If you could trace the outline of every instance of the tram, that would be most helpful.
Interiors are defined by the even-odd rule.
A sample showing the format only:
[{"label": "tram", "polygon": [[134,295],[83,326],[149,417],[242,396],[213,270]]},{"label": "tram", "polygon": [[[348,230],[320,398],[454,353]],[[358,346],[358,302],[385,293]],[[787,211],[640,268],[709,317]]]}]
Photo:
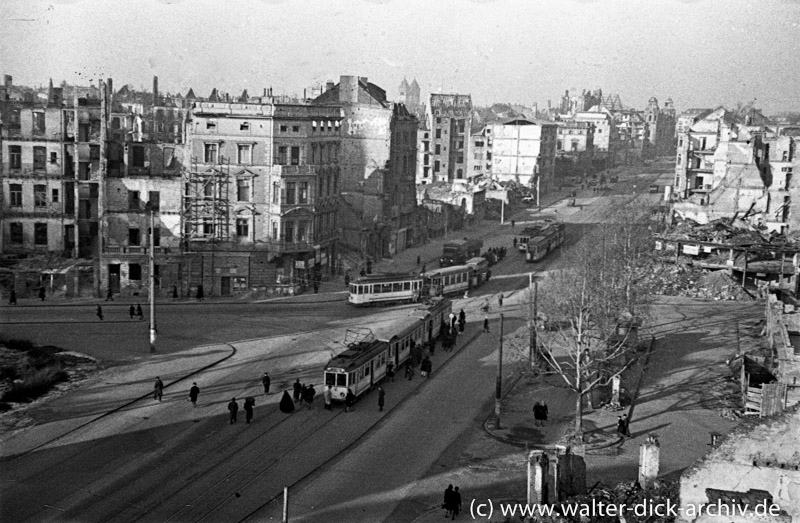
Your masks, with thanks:
[{"label": "tram", "polygon": [[324,370],[323,382],[331,388],[332,400],[344,401],[349,388],[358,398],[386,377],[389,362],[397,369],[409,360],[412,350],[438,334],[442,319],[448,317],[453,307],[448,299],[432,300],[428,305],[416,309],[407,316],[399,318],[375,330],[371,337],[349,345],[346,350],[330,360]]},{"label": "tram", "polygon": [[539,261],[562,244],[565,239],[565,225],[562,223],[552,223],[540,231],[538,236],[529,239],[527,244],[526,255],[526,261],[530,262]]},{"label": "tram", "polygon": [[380,274],[363,276],[350,283],[348,303],[356,306],[380,303],[389,303],[412,302],[418,301],[422,291],[423,279],[418,275],[410,275],[406,273],[399,274]]},{"label": "tram", "polygon": [[450,267],[442,268],[427,272],[423,274],[424,284],[429,296],[442,296],[455,293],[462,293],[471,288],[471,279],[473,271],[472,267],[468,265],[459,265]]}]

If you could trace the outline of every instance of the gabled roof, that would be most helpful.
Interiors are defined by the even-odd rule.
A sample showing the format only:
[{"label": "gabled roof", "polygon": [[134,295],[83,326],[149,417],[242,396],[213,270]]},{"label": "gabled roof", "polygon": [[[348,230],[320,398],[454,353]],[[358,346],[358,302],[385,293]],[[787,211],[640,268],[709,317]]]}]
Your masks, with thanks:
[{"label": "gabled roof", "polygon": [[192,88],[190,88],[186,95],[186,99],[189,100],[196,100],[197,98]]},{"label": "gabled roof", "polygon": [[211,93],[208,98],[209,103],[210,102],[216,102],[221,101],[218,92],[217,88],[213,88]]}]

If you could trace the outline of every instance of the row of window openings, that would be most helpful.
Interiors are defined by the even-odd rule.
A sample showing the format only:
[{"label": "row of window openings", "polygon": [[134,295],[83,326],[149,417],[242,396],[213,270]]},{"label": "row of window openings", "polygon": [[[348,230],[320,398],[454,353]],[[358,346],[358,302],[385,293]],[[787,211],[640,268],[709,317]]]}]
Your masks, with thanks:
[{"label": "row of window openings", "polygon": [[[12,207],[23,207],[23,193],[21,184],[9,184],[9,205]],[[33,185],[33,195],[34,207],[46,207],[48,203],[47,198],[47,185]],[[51,191],[51,203],[59,203],[59,189],[53,188]]]},{"label": "row of window openings", "polygon": [[[46,147],[33,146],[33,170],[45,170],[47,161],[47,152]],[[22,147],[11,145],[8,147],[9,161],[9,168],[18,170],[22,168]],[[100,160],[100,145],[90,145],[90,160]],[[58,164],[58,152],[52,151],[49,156],[49,163],[54,164]]]},{"label": "row of window openings", "polygon": [[[48,243],[48,223],[34,223],[34,245],[46,246]],[[11,244],[19,245],[23,244],[23,224],[18,222],[13,222],[9,224],[9,240]]]},{"label": "row of window openings", "polygon": [[[338,132],[340,128],[340,121],[312,121],[311,129],[312,133],[319,132],[326,132]],[[206,130],[213,131],[217,130],[217,122],[213,120],[206,120]],[[240,122],[240,131],[250,131],[250,122]],[[289,132],[290,125],[279,125],[279,132],[284,133]],[[301,125],[291,125],[291,132],[296,133],[301,132]]]},{"label": "row of window openings", "polygon": [[[309,226],[308,222],[293,222],[289,221],[284,224],[284,239],[289,242],[305,242],[309,241]],[[250,219],[246,218],[236,218],[236,236],[244,238],[249,238],[250,234]],[[207,217],[200,226],[201,236],[210,237],[214,235],[214,226],[213,219]],[[129,229],[129,245],[139,245],[139,229]],[[275,240],[279,238],[278,227],[278,223],[272,223],[272,236]]]},{"label": "row of window openings", "polygon": [[[339,148],[339,144],[331,144],[327,146],[323,144],[318,145],[314,144],[311,147],[311,164],[324,163],[332,163],[338,161]],[[274,159],[274,163],[278,165],[291,165],[295,166],[301,164],[301,147],[297,146],[279,146],[277,149],[277,154]],[[243,165],[252,165],[252,144],[237,144],[237,163]],[[216,164],[221,157],[219,155],[219,144],[213,143],[207,143],[204,147],[204,163],[209,164]]]}]

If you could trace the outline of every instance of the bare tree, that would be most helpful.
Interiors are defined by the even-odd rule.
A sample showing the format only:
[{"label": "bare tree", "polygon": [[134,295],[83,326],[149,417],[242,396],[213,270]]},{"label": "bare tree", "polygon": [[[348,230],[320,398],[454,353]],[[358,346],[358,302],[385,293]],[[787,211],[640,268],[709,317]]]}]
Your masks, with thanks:
[{"label": "bare tree", "polygon": [[651,265],[652,239],[648,225],[649,209],[630,205],[621,207],[600,229],[600,234],[587,237],[570,251],[571,266],[551,274],[545,292],[540,293],[539,300],[545,330],[538,336],[540,356],[563,380],[567,387],[576,393],[575,433],[580,437],[583,432],[583,397],[596,388],[608,385],[614,377],[619,376],[635,362],[637,346],[633,337],[643,316],[641,309],[646,295],[646,284]]}]

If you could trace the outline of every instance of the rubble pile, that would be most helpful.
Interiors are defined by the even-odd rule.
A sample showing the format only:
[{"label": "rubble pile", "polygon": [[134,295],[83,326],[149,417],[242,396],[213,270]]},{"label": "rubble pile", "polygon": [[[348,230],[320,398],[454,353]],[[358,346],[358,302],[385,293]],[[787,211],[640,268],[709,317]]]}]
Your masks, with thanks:
[{"label": "rubble pile", "polygon": [[656,295],[681,296],[717,300],[737,300],[748,301],[754,299],[742,289],[740,284],[729,276],[724,270],[710,271],[684,265],[664,265],[656,268],[651,278],[651,293]]}]

